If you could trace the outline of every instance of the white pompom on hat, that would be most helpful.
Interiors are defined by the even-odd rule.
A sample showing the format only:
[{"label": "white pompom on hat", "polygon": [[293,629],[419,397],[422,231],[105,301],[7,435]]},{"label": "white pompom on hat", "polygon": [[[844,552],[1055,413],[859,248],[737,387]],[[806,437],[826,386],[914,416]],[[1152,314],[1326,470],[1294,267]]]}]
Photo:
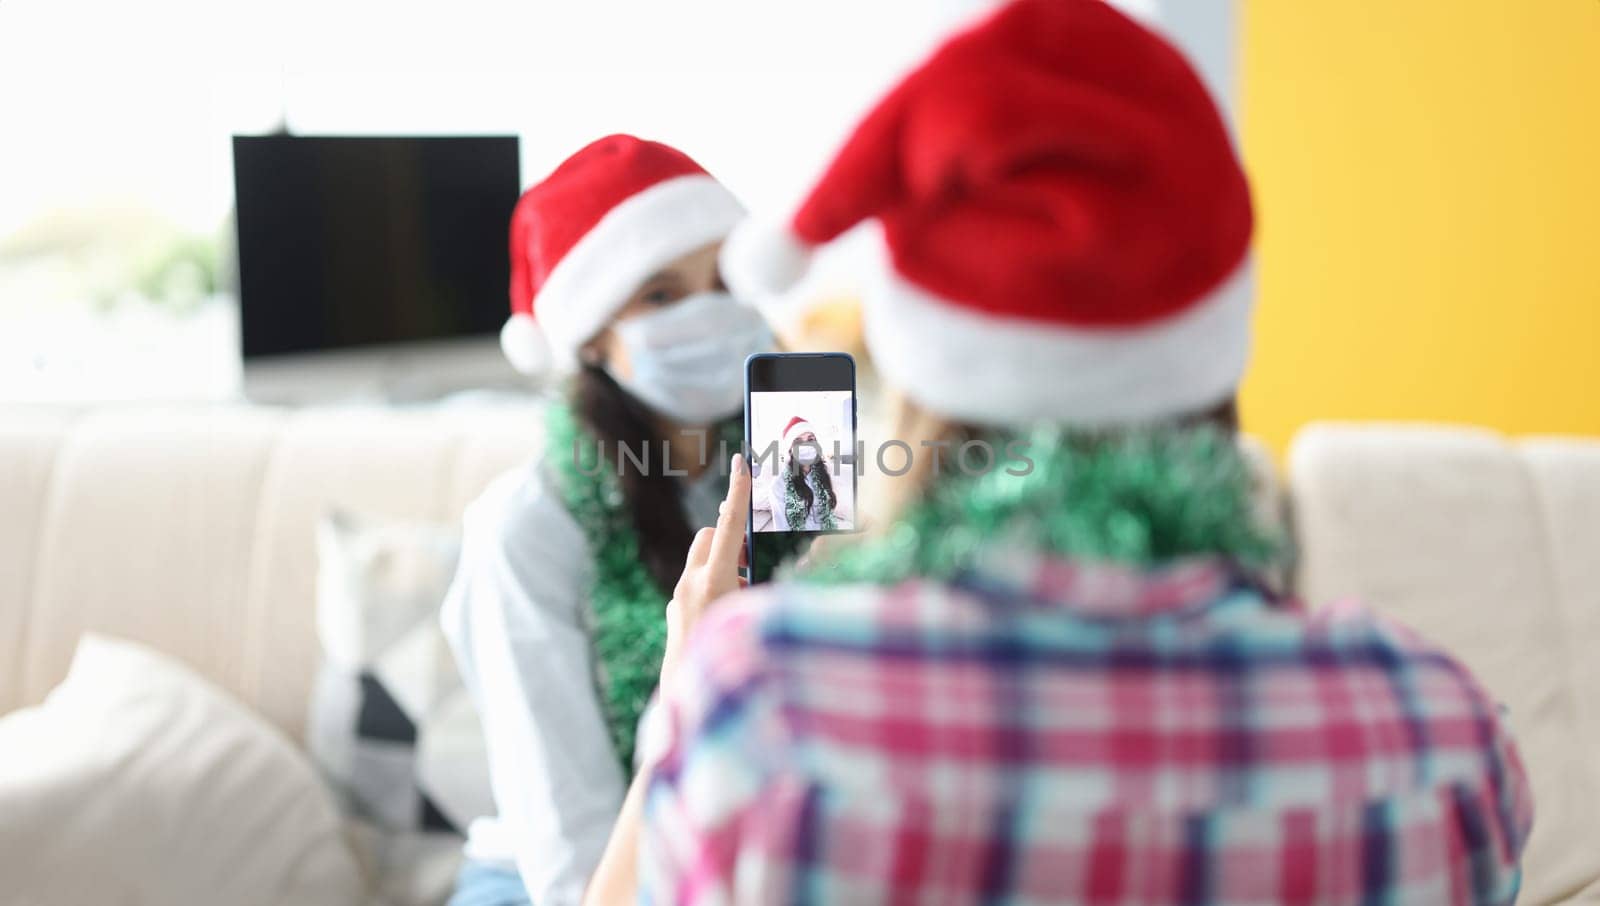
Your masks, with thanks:
[{"label": "white pompom on hat", "polygon": [[626,135],[610,135],[584,147],[523,194],[513,213],[510,232],[512,314],[501,330],[501,348],[516,369],[531,376],[574,368],[581,347],[598,333],[644,280],[673,260],[727,236],[746,212],[735,197],[688,156],[669,146]]},{"label": "white pompom on hat", "polygon": [[527,375],[541,375],[552,369],[553,359],[548,341],[532,314],[514,313],[503,325],[500,335],[500,341],[503,352],[516,370]]},{"label": "white pompom on hat", "polygon": [[802,281],[810,271],[814,256],[814,247],[801,241],[783,224],[749,218],[737,225],[727,238],[721,257],[724,279],[733,287],[756,287],[763,298],[779,295],[792,289]]}]

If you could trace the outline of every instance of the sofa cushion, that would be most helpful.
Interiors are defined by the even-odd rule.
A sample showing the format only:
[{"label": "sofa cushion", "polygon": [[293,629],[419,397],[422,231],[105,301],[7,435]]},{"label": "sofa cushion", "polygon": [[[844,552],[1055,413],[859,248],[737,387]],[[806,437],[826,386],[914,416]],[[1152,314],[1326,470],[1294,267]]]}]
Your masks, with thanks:
[{"label": "sofa cushion", "polygon": [[1573,685],[1585,723],[1586,746],[1591,762],[1600,767],[1600,440],[1542,439],[1524,441],[1517,445],[1532,480],[1551,556],[1552,567],[1572,657]]},{"label": "sofa cushion", "polygon": [[452,887],[467,827],[474,819],[494,814],[484,734],[439,624],[439,609],[453,576],[460,549],[459,527],[424,522],[365,519],[334,511],[318,526],[317,624],[323,652],[306,735],[307,746],[357,827],[356,850],[387,902],[396,906],[442,902]]},{"label": "sofa cushion", "polygon": [[39,563],[40,539],[57,452],[74,418],[63,410],[0,408],[0,715],[23,699],[23,667],[26,662],[25,642]]},{"label": "sofa cushion", "polygon": [[1582,702],[1574,685],[1575,659],[1593,654],[1576,646],[1556,575],[1549,529],[1528,468],[1514,447],[1488,431],[1415,426],[1319,425],[1302,432],[1291,450],[1291,476],[1300,553],[1298,588],[1312,605],[1350,596],[1410,626],[1461,659],[1509,710],[1509,721],[1530,774],[1535,803],[1535,827],[1525,854],[1524,903],[1558,902],[1600,879],[1600,848],[1579,842],[1600,839],[1600,755],[1587,747]]},{"label": "sofa cushion", "polygon": [[183,665],[138,644],[89,635],[79,645],[66,678],[41,705],[0,718],[0,872],[7,903],[68,904],[115,903],[136,906],[358,904],[365,898],[365,883],[345,841],[339,816],[310,763],[281,734]]},{"label": "sofa cushion", "polygon": [[314,620],[315,526],[332,505],[383,517],[452,522],[494,476],[532,457],[540,447],[541,421],[537,405],[471,405],[281,409],[252,406],[111,406],[79,412],[0,405],[0,713],[39,702],[64,677],[80,635],[96,631],[145,643],[177,657],[297,739],[305,728],[305,711],[320,658]]}]

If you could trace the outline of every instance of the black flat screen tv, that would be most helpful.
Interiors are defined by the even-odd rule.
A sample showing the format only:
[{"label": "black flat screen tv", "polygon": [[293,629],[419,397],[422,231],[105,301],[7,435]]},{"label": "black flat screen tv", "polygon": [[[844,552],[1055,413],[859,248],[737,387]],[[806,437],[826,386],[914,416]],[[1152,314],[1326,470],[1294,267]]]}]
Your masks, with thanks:
[{"label": "black flat screen tv", "polygon": [[495,334],[508,314],[508,224],[520,190],[518,139],[513,136],[431,137],[310,137],[275,135],[233,137],[242,345],[245,359]]}]

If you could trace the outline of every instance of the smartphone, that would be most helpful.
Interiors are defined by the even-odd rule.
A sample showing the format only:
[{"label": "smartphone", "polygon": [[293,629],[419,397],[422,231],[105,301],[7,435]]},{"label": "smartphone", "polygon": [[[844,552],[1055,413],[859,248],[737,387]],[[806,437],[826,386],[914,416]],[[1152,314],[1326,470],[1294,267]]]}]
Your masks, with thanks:
[{"label": "smartphone", "polygon": [[766,581],[785,560],[800,555],[816,536],[857,530],[857,483],[861,446],[857,440],[855,362],[847,353],[766,353],[749,356],[745,368],[745,415],[746,459],[752,474],[752,493],[747,525],[747,575],[752,583]]}]

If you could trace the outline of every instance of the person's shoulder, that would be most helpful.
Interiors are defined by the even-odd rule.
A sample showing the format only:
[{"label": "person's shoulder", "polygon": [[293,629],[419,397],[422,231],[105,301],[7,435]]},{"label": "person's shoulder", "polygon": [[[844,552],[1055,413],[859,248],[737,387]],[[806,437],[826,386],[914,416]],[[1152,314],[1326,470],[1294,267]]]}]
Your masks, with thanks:
[{"label": "person's shoulder", "polygon": [[463,520],[461,565],[456,583],[464,590],[480,591],[471,596],[478,604],[524,611],[529,603],[573,619],[579,591],[591,580],[593,565],[588,539],[561,498],[543,461],[535,460],[495,478],[468,508]]},{"label": "person's shoulder", "polygon": [[1351,669],[1361,668],[1385,675],[1386,683],[1365,686],[1371,690],[1386,690],[1397,698],[1393,706],[1407,711],[1413,719],[1453,722],[1462,720],[1485,725],[1497,722],[1502,709],[1469,668],[1442,646],[1398,620],[1379,613],[1357,600],[1343,600],[1320,607],[1305,617],[1313,651],[1322,651],[1325,662]]},{"label": "person's shoulder", "polygon": [[475,547],[503,548],[509,545],[522,548],[532,539],[581,540],[581,530],[557,490],[544,460],[540,457],[497,476],[467,508],[463,521],[464,544]]},{"label": "person's shoulder", "polygon": [[773,675],[778,661],[783,657],[782,628],[797,604],[794,590],[786,583],[769,583],[743,589],[718,600],[695,628],[690,648],[693,658],[700,666],[700,673],[715,685],[726,688],[747,687]]},{"label": "person's shoulder", "polygon": [[948,591],[937,584],[910,582],[891,587],[863,584],[836,584],[801,581],[777,581],[748,588],[725,598],[708,614],[697,634],[702,645],[732,663],[747,663],[780,668],[815,649],[828,649],[838,652],[871,653],[875,640],[899,627],[911,629],[906,620],[921,623],[913,616],[920,608],[906,606],[907,600],[949,595]]},{"label": "person's shoulder", "polygon": [[841,652],[856,640],[869,635],[878,594],[866,587],[822,586],[796,582],[773,582],[743,589],[719,599],[694,628],[687,655],[693,666],[693,697],[701,708],[715,710],[737,704],[741,711],[774,707],[783,712],[785,697],[807,686],[814,667],[809,654],[827,649]]},{"label": "person's shoulder", "polygon": [[1304,611],[1303,620],[1309,632],[1327,643],[1375,653],[1386,652],[1393,659],[1430,661],[1450,657],[1444,650],[1402,622],[1379,612],[1358,599],[1341,599]]},{"label": "person's shoulder", "polygon": [[767,477],[764,483],[773,509],[781,509],[786,491],[785,478],[781,470],[777,470]]},{"label": "person's shoulder", "polygon": [[768,618],[776,602],[771,586],[764,585],[744,589],[726,596],[717,602],[694,629],[690,650],[705,676],[720,685],[737,686],[751,681],[765,664],[762,624]]}]

